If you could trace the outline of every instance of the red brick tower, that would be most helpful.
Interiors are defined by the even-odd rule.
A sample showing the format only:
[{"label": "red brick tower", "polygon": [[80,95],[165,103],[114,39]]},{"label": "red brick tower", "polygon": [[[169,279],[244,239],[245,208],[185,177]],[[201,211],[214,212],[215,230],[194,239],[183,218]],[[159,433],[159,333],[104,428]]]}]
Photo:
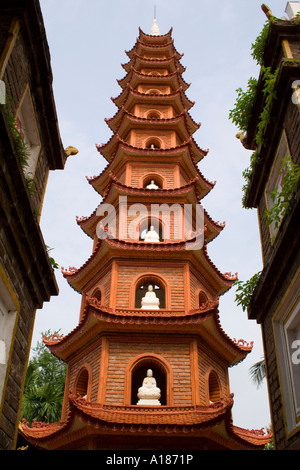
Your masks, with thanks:
[{"label": "red brick tower", "polygon": [[[53,424],[35,423],[31,428],[23,422],[22,432],[31,444],[48,449],[260,449],[270,439],[261,432],[244,430],[233,425],[231,411],[234,401],[229,389],[228,368],[240,362],[251,351],[252,345],[230,339],[220,327],[218,312],[218,298],[232,286],[235,276],[220,273],[208,257],[207,246],[221,231],[225,225],[214,222],[203,210],[204,233],[198,223],[195,209],[214,186],[202,176],[196,164],[207,154],[195,142],[193,134],[199,127],[188,114],[193,104],[184,94],[188,86],[182,77],[184,69],[180,62],[181,56],[175,49],[171,34],[159,35],[155,21],[150,36],[140,30],[135,46],[128,52],[129,62],[123,66],[127,74],[119,83],[123,91],[113,101],[119,110],[107,123],[113,133],[108,143],[97,148],[109,164],[101,174],[88,180],[91,185],[103,198],[99,207],[91,216],[78,219],[78,224],[93,241],[92,255],[80,269],[70,268],[63,272],[70,285],[83,296],[78,326],[66,336],[45,339],[47,345],[55,355],[68,363],[67,383],[61,422]],[[139,390],[149,369],[157,382],[146,401],[137,402],[142,394]],[[192,215],[190,227],[182,222],[185,210]],[[154,395],[158,387],[160,391],[159,396]],[[190,245],[198,240],[198,246]]]}]

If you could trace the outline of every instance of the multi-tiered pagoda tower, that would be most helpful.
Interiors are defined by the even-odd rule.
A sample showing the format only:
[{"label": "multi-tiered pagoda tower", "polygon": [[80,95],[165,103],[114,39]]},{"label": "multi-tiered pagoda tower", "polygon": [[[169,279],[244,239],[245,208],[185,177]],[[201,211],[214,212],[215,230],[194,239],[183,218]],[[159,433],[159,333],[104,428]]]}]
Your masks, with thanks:
[{"label": "multi-tiered pagoda tower", "polygon": [[[251,344],[230,339],[221,328],[218,313],[218,300],[233,284],[235,277],[228,273],[222,274],[211,261],[207,253],[207,246],[222,230],[225,225],[215,222],[203,209],[198,221],[196,207],[214,185],[203,177],[196,166],[207,153],[196,144],[192,134],[199,128],[188,113],[193,104],[185,94],[188,86],[182,77],[184,69],[180,62],[182,55],[175,50],[171,34],[160,35],[155,20],[150,35],[140,30],[135,46],[128,52],[129,62],[123,66],[127,74],[119,83],[123,91],[113,101],[119,110],[107,123],[113,133],[108,143],[97,148],[109,164],[100,175],[87,179],[104,200],[91,216],[78,219],[78,224],[93,241],[93,252],[82,268],[62,270],[71,287],[83,296],[78,326],[66,336],[44,339],[52,353],[69,364],[61,422],[51,424],[34,423],[32,427],[23,422],[22,432],[31,444],[48,449],[261,449],[270,438],[261,431],[250,431],[233,426],[232,418],[233,397],[229,389],[228,368],[242,361],[252,348]],[[191,225],[182,222],[185,208],[191,216]],[[152,211],[163,206],[167,211]]]}]

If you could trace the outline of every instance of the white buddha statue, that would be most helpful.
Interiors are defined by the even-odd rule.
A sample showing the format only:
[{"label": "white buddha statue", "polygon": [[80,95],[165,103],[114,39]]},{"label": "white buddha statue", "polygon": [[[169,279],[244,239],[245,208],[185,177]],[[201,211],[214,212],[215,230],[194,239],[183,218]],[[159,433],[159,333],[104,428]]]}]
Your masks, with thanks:
[{"label": "white buddha statue", "polygon": [[148,290],[143,298],[142,297],[141,304],[141,308],[144,309],[151,310],[155,309],[159,309],[159,306],[160,302],[155,293],[152,285],[148,285]]},{"label": "white buddha statue", "polygon": [[159,399],[161,395],[161,391],[157,386],[156,379],[153,377],[153,373],[151,369],[147,369],[147,375],[144,379],[142,385],[138,390],[138,395],[139,400],[137,404],[140,405],[161,405]]},{"label": "white buddha statue", "polygon": [[160,188],[156,185],[154,180],[151,180],[151,183],[146,186],[146,189],[158,189]]},{"label": "white buddha statue", "polygon": [[160,241],[158,233],[155,231],[154,226],[151,225],[149,230],[146,234],[144,240],[145,242],[150,243],[159,243]]}]

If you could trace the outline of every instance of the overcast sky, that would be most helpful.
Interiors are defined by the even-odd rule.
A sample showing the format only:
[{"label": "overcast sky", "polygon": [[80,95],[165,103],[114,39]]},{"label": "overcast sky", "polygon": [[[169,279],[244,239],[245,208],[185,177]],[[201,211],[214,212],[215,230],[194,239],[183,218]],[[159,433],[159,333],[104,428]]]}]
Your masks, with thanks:
[{"label": "overcast sky", "polygon": [[[92,242],[77,225],[75,216],[89,216],[100,203],[99,196],[87,182],[86,176],[98,175],[106,166],[106,160],[96,151],[95,144],[106,143],[112,134],[103,119],[113,117],[117,110],[110,98],[118,96],[122,92],[116,80],[126,76],[121,64],[129,62],[125,52],[134,46],[140,28],[149,34],[153,20],[154,4],[156,4],[156,15],[161,34],[166,34],[172,26],[176,50],[184,55],[180,62],[187,68],[182,77],[191,85],[186,94],[195,104],[190,113],[194,120],[203,124],[194,137],[199,146],[210,151],[199,167],[208,180],[217,182],[216,186],[203,201],[204,207],[215,221],[226,222],[225,230],[208,246],[208,255],[221,272],[238,272],[239,279],[246,280],[262,269],[261,248],[256,210],[244,210],[241,205],[243,180],[242,172],[249,164],[250,152],[244,149],[235,136],[238,131],[228,118],[229,111],[234,105],[237,87],[246,88],[248,79],[252,76],[258,77],[259,70],[251,55],[251,47],[266,20],[259,0],[232,0],[220,1],[186,0],[40,0],[50,49],[54,81],[53,86],[61,135],[64,147],[71,145],[77,147],[80,153],[69,158],[63,171],[51,172],[45,198],[41,224],[46,244],[53,248],[52,255],[60,267],[81,266],[92,253]],[[270,424],[268,397],[266,385],[259,389],[250,380],[249,367],[262,358],[263,352],[260,327],[235,303],[235,288],[220,298],[220,316],[222,329],[232,338],[254,341],[253,351],[242,363],[230,369],[230,388],[234,395],[233,420],[235,425],[251,429],[259,429]],[[60,293],[37,312],[32,347],[41,339],[41,332],[60,329],[65,335],[78,325],[81,296],[71,288],[58,270],[55,270]],[[286,0],[269,0],[267,4],[278,18],[285,15]]]}]

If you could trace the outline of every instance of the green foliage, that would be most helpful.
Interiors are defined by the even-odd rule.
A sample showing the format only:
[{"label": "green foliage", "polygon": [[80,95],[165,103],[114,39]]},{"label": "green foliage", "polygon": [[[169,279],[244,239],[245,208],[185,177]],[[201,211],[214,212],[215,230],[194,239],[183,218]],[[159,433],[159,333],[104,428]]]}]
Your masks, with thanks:
[{"label": "green foliage", "polygon": [[250,376],[254,383],[256,383],[257,387],[259,388],[262,384],[266,376],[265,361],[266,360],[262,359],[253,365],[252,365],[249,370],[250,372]]},{"label": "green foliage", "polygon": [[244,282],[238,280],[233,284],[237,286],[236,293],[237,291],[235,300],[237,303],[237,305],[241,305],[241,306],[244,312],[249,305],[251,301],[253,294],[254,291],[258,283],[261,273],[261,271],[260,271],[250,278],[250,280]]},{"label": "green foliage", "polygon": [[270,67],[265,68],[263,65],[261,69],[264,83],[263,94],[265,98],[264,108],[260,116],[256,135],[255,140],[257,144],[263,144],[263,133],[265,128],[270,120],[270,109],[273,101],[276,97],[275,87],[279,69],[277,68],[274,73],[271,73]]},{"label": "green foliage", "polygon": [[52,248],[50,248],[47,244],[46,247],[49,257],[51,264],[53,268],[54,269],[58,269],[59,267],[58,263],[56,263],[55,259],[52,257],[51,257],[49,253],[54,249]]},{"label": "green foliage", "polygon": [[21,166],[24,173],[26,184],[29,191],[30,195],[33,195],[35,191],[34,180],[31,176],[31,173],[27,172],[29,157],[30,159],[30,152],[26,144],[23,139],[21,134],[17,128],[16,122],[14,117],[7,112],[6,113],[6,119],[10,129],[12,138],[14,142],[15,148],[20,161]]},{"label": "green foliage", "polygon": [[274,18],[270,20],[269,20],[265,23],[261,32],[258,36],[255,41],[251,46],[252,54],[251,54],[254,59],[257,63],[258,65],[262,65],[263,63],[263,56],[268,36],[269,32],[270,24],[276,19]]},{"label": "green foliage", "polygon": [[[34,356],[30,359],[26,375],[24,392],[21,413],[21,419],[24,418],[30,423],[34,420],[41,422],[55,422],[60,421],[66,374],[66,364],[61,361],[51,354],[43,342],[38,342],[34,352]],[[51,333],[49,331],[44,334],[47,336]]]},{"label": "green foliage", "polygon": [[257,87],[257,79],[251,77],[248,82],[247,90],[245,92],[240,88],[236,89],[237,95],[235,105],[233,109],[229,111],[229,117],[239,130],[244,131],[247,129],[253,105]]},{"label": "green foliage", "polygon": [[250,163],[249,167],[244,170],[242,174],[243,178],[245,179],[245,183],[242,188],[243,193],[242,204],[243,207],[246,208],[245,203],[247,193],[252,176],[255,167],[259,161],[259,156],[257,152],[253,152],[250,158]]},{"label": "green foliage", "polygon": [[298,25],[300,24],[300,12],[298,12],[295,17],[294,19],[294,23]]},{"label": "green foliage", "polygon": [[[264,106],[259,118],[255,140],[258,145],[264,145],[263,137],[264,131],[270,120],[270,111],[272,103],[276,96],[275,87],[279,69],[276,69],[274,73],[271,73],[271,68],[263,66],[263,56],[269,32],[270,24],[276,20],[276,18],[272,18],[265,23],[261,32],[251,47],[252,51],[252,56],[261,67],[261,75],[264,86],[263,90],[264,100]],[[248,82],[248,86],[245,93],[241,88],[236,89],[237,94],[237,98],[233,109],[229,111],[229,117],[239,130],[245,132],[248,127],[257,90],[258,79],[251,77]],[[259,161],[258,153],[254,152],[250,158],[250,166],[244,170],[242,175],[245,180],[242,190],[243,190],[242,205],[245,209],[245,202],[247,193],[254,169]]]},{"label": "green foliage", "polygon": [[277,228],[285,214],[289,212],[291,199],[297,187],[300,177],[300,166],[299,166],[293,162],[290,156],[283,159],[279,170],[279,175],[283,175],[281,187],[277,187],[272,191],[270,192],[270,196],[273,201],[274,205],[270,210],[266,210],[264,216],[267,220],[267,226],[274,222],[274,227]]}]

